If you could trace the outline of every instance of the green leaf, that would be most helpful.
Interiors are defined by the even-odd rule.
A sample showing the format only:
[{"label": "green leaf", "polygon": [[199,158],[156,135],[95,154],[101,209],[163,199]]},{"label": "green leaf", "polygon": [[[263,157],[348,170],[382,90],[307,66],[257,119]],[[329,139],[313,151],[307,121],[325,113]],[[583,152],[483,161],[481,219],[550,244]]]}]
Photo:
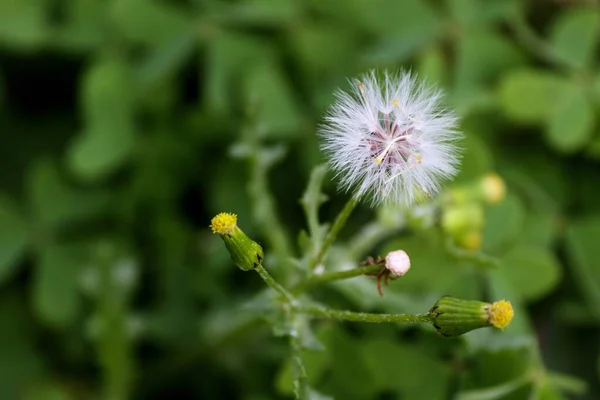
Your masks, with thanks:
[{"label": "green leaf", "polygon": [[125,162],[133,150],[135,129],[133,118],[133,109],[132,88],[130,84],[130,71],[124,63],[116,60],[107,60],[96,63],[89,69],[84,77],[82,92],[83,109],[87,125],[85,131],[72,142],[68,152],[68,160],[70,168],[75,174],[84,179],[91,180],[103,178]]},{"label": "green leaf", "polygon": [[520,199],[516,195],[508,194],[500,204],[487,208],[485,224],[483,231],[483,247],[485,251],[489,251],[495,254],[499,252],[501,253],[501,249],[516,241],[522,231],[525,217],[525,208]]},{"label": "green leaf", "polygon": [[107,203],[108,199],[105,195],[95,192],[85,192],[76,190],[67,186],[53,163],[45,159],[41,159],[31,167],[29,181],[29,193],[32,206],[32,212],[37,222],[52,224],[88,217],[102,210]]},{"label": "green leaf", "polygon": [[556,55],[569,63],[578,67],[583,68],[590,65],[594,58],[600,36],[600,12],[598,7],[592,6],[571,7],[564,12],[558,14],[558,18],[550,33],[550,40]]},{"label": "green leaf", "polygon": [[295,22],[300,10],[299,4],[291,0],[245,0],[240,2],[232,3],[221,2],[216,4],[215,10],[212,11],[211,18],[222,23],[237,25],[256,25],[262,28],[267,27],[285,27]]},{"label": "green leaf", "polygon": [[146,45],[154,45],[163,44],[183,35],[191,30],[193,26],[191,18],[182,10],[167,3],[149,0],[119,0],[110,3],[109,12],[110,17],[116,28],[126,39]]},{"label": "green leaf", "polygon": [[560,281],[562,273],[560,264],[552,252],[543,248],[532,246],[526,246],[522,245],[511,249],[505,254],[502,260],[502,267],[508,280],[514,289],[524,300],[529,301],[538,300],[549,293]]},{"label": "green leaf", "polygon": [[0,283],[9,278],[18,264],[19,258],[24,251],[27,245],[29,237],[28,227],[26,223],[16,210],[13,204],[6,197],[0,197]]},{"label": "green leaf", "polygon": [[559,90],[554,94],[552,112],[548,117],[547,124],[546,137],[550,145],[560,152],[569,153],[579,150],[585,146],[592,137],[595,117],[595,113],[591,104],[586,95],[584,88],[574,84],[561,85]]},{"label": "green leaf", "polygon": [[46,38],[48,33],[48,27],[46,21],[46,10],[45,3],[37,0],[21,0],[17,1],[5,0],[0,0],[0,42],[7,43],[18,48],[36,47],[42,44]]},{"label": "green leaf", "polygon": [[481,389],[476,389],[459,392],[454,399],[458,400],[492,400],[501,399],[527,384],[530,379],[526,376],[494,386]]},{"label": "green leaf", "polygon": [[505,18],[509,18],[520,10],[521,5],[519,0],[489,0],[485,1],[477,0],[449,0],[448,5],[453,18],[460,24],[462,29],[470,29],[484,26]]},{"label": "green leaf", "polygon": [[562,391],[573,394],[580,395],[585,394],[588,389],[588,385],[587,382],[579,378],[566,374],[555,372],[549,372],[547,375],[547,379],[548,383]]},{"label": "green leaf", "polygon": [[43,249],[34,277],[32,289],[33,303],[35,312],[40,320],[47,324],[57,328],[66,328],[73,323],[79,310],[80,302],[78,291],[78,284],[81,270],[85,261],[85,254],[79,246],[53,246]]},{"label": "green leaf", "polygon": [[[388,337],[372,337],[361,348],[366,365],[373,375],[368,385],[379,391],[391,391],[403,394],[402,398],[425,399],[444,399],[448,389],[450,370],[441,362],[433,357],[421,348],[413,345],[405,345]],[[419,394],[415,398],[414,394]]]},{"label": "green leaf", "polygon": [[303,118],[298,107],[289,81],[283,73],[281,68],[273,59],[265,57],[263,61],[251,66],[246,73],[245,86],[245,101],[256,113],[253,117],[265,130],[267,135],[279,138],[292,135],[298,132],[301,127]]},{"label": "green leaf", "polygon": [[566,241],[568,254],[571,261],[570,264],[573,270],[573,274],[579,289],[585,297],[591,310],[600,320],[600,270],[597,266],[597,263],[600,258],[600,246],[598,246],[598,239],[600,236],[600,215],[590,215],[583,219],[577,220],[571,223],[566,230]]},{"label": "green leaf", "polygon": [[552,108],[555,102],[561,87],[569,83],[563,78],[552,73],[540,70],[528,69],[515,69],[504,75],[499,87],[499,97],[500,105],[509,118],[522,123],[541,123],[545,121],[552,112]]}]

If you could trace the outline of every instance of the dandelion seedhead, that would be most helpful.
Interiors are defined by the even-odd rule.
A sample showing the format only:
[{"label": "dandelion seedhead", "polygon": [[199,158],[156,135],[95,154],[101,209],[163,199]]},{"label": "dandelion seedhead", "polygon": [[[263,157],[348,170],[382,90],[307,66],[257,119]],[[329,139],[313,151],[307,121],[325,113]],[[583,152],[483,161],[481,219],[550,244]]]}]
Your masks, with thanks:
[{"label": "dandelion seedhead", "polygon": [[439,191],[441,181],[454,176],[459,161],[455,141],[462,136],[456,129],[457,115],[440,107],[441,92],[427,87],[409,73],[390,74],[386,72],[379,78],[374,71],[350,82],[353,88],[351,94],[339,90],[336,94],[337,100],[328,112],[320,132],[323,141],[322,148],[330,158],[329,164],[340,180],[340,188],[347,191],[353,189],[357,198],[368,198],[373,206],[386,203],[400,203],[409,205],[424,194],[428,196]]}]

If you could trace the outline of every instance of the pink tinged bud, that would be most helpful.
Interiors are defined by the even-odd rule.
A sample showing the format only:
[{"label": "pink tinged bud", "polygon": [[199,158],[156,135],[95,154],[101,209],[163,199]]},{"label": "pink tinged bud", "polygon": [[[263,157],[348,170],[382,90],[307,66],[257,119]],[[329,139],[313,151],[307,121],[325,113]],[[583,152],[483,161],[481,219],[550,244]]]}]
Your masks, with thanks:
[{"label": "pink tinged bud", "polygon": [[393,274],[398,276],[402,276],[406,274],[410,268],[410,259],[408,255],[404,250],[399,250],[388,253],[385,259],[385,265],[388,270]]}]

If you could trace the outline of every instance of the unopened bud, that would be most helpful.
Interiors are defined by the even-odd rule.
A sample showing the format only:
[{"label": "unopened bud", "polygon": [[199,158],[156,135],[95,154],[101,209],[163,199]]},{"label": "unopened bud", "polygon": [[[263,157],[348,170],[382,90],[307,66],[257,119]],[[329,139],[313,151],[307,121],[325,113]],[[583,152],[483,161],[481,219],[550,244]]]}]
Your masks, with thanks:
[{"label": "unopened bud", "polygon": [[496,204],[500,202],[504,199],[506,191],[504,180],[497,174],[493,173],[489,173],[481,180],[480,187],[485,201],[490,204]]},{"label": "unopened bud", "polygon": [[442,226],[445,231],[456,237],[462,235],[467,232],[471,232],[479,229],[483,226],[484,220],[484,212],[482,206],[477,203],[467,203],[469,204],[455,205],[451,205],[446,207],[443,212],[442,219]]},{"label": "unopened bud", "polygon": [[482,243],[482,235],[480,230],[474,230],[469,232],[468,232],[457,237],[457,244],[462,248],[468,250],[475,251],[481,249]]},{"label": "unopened bud", "polygon": [[237,225],[237,215],[229,213],[220,213],[212,219],[210,227],[215,234],[219,234],[222,238],[233,260],[238,267],[245,271],[253,269],[262,264],[264,256],[263,250],[261,246],[246,235]]},{"label": "unopened bud", "polygon": [[489,303],[472,300],[466,300],[445,296],[436,302],[430,311],[433,323],[438,332],[447,337],[456,336],[466,333],[472,330],[488,326],[493,326],[500,329],[504,329],[511,321],[514,315],[514,311],[510,302],[502,300],[493,303]]},{"label": "unopened bud", "polygon": [[393,251],[387,254],[385,258],[385,265],[388,270],[393,274],[397,276],[403,276],[407,273],[410,268],[410,259],[408,255],[405,251],[401,250],[396,250],[398,251]]}]

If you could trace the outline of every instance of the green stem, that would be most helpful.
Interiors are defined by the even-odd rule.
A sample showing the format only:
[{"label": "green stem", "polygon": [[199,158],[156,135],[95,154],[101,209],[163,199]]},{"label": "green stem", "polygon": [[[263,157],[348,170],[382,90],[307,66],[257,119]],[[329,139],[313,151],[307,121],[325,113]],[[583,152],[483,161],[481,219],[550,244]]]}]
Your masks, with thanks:
[{"label": "green stem", "polygon": [[338,234],[345,224],[347,220],[358,203],[358,199],[351,197],[346,204],[342,210],[338,215],[332,227],[328,233],[323,244],[322,245],[316,255],[311,262],[309,266],[310,270],[312,270],[323,261],[324,256],[337,237]]},{"label": "green stem", "polygon": [[429,313],[423,314],[386,314],[364,313],[328,309],[315,306],[298,307],[297,312],[302,312],[313,317],[330,319],[347,321],[373,323],[432,323],[432,317]]},{"label": "green stem", "polygon": [[384,265],[382,264],[375,264],[364,267],[360,267],[347,270],[326,273],[314,275],[308,280],[300,284],[293,289],[293,293],[299,293],[307,290],[311,287],[333,281],[352,278],[363,275],[379,273]]},{"label": "green stem", "polygon": [[258,273],[268,286],[269,286],[283,297],[285,298],[288,303],[292,303],[294,301],[294,297],[282,286],[274,279],[262,265],[258,265],[254,270]]},{"label": "green stem", "polygon": [[306,370],[302,357],[302,350],[298,336],[290,335],[290,342],[294,367],[294,389],[297,400],[304,400],[309,398],[308,381]]}]

